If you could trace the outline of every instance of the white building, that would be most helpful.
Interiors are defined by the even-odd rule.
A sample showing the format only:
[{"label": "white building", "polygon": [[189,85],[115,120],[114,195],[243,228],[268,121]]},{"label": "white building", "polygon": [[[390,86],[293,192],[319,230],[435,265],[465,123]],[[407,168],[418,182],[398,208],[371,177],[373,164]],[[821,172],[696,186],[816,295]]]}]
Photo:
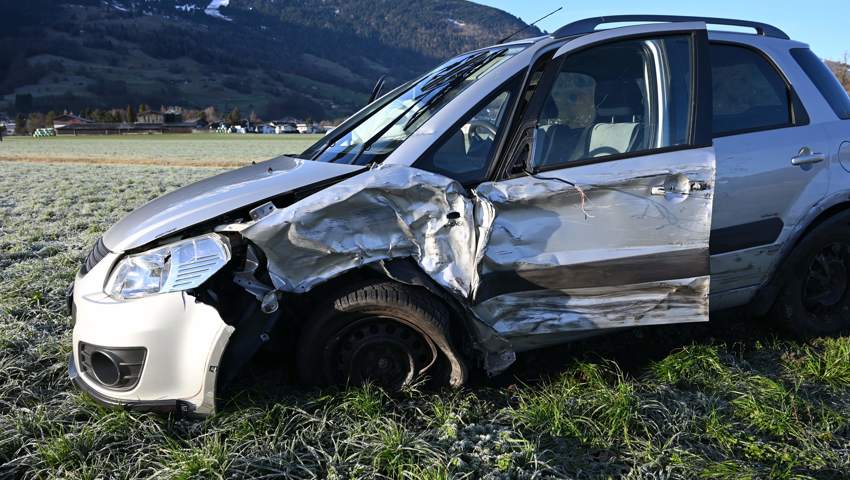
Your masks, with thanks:
[{"label": "white building", "polygon": [[280,123],[275,123],[275,133],[280,134],[286,134],[299,133],[298,128],[297,130],[296,124],[289,122],[284,122]]},{"label": "white building", "polygon": [[306,134],[324,133],[324,128],[319,125],[315,123],[297,123],[296,127],[299,133]]}]

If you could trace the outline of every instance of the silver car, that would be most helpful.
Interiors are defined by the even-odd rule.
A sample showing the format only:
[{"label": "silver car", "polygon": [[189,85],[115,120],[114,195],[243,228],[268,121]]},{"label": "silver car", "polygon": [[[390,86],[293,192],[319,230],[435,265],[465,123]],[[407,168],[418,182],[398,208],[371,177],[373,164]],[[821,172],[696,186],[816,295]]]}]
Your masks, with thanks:
[{"label": "silver car", "polygon": [[[242,375],[243,367],[261,350],[269,352],[277,365],[292,365],[303,383],[315,385],[373,382],[394,390],[425,376],[436,384],[463,385],[473,368],[495,375],[509,367],[518,352],[626,328],[709,320],[709,311],[745,305],[802,336],[837,333],[850,325],[850,100],[826,66],[805,46],[770,25],[726,19],[630,16],[589,19],[566,26],[551,35],[494,46],[457,56],[375,100],[299,156],[284,156],[209,178],[154,200],[115,224],[96,245],[78,274],[69,300],[75,320],[70,374],[79,386],[103,403],[202,414],[213,413],[219,388]],[[741,27],[754,33],[708,32],[706,24]],[[600,30],[602,24],[626,22],[638,25]]]}]

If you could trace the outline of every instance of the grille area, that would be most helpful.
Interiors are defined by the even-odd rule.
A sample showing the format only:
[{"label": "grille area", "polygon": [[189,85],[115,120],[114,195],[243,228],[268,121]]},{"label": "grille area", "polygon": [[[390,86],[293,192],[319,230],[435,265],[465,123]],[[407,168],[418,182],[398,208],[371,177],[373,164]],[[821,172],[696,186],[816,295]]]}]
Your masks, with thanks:
[{"label": "grille area", "polygon": [[130,390],[138,384],[146,358],[146,349],[141,347],[135,348],[115,348],[101,347],[81,342],[79,342],[79,363],[80,371],[103,386],[115,390]]},{"label": "grille area", "polygon": [[82,275],[86,274],[100,262],[104,257],[110,253],[110,250],[104,245],[102,237],[98,239],[93,248],[87,256],[82,265],[80,271]]}]

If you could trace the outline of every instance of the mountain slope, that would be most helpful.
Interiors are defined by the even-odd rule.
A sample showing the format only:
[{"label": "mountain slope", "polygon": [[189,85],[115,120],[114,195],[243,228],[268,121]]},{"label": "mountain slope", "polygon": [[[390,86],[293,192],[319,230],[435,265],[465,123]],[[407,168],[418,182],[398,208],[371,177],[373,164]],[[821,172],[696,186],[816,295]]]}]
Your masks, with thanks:
[{"label": "mountain slope", "polygon": [[[176,104],[193,107],[215,106],[222,111],[238,106],[245,112],[253,110],[267,118],[286,115],[334,118],[350,113],[362,104],[378,76],[387,75],[389,86],[405,81],[451,55],[490,44],[526,25],[520,20],[502,11],[461,0],[420,0],[415,4],[385,0],[319,0],[311,3],[289,0],[31,0],[7,6],[0,21],[0,109],[15,110],[15,95],[32,94],[32,107],[18,100],[18,109],[47,110],[118,107],[129,103]],[[541,33],[531,27],[524,36]]]}]

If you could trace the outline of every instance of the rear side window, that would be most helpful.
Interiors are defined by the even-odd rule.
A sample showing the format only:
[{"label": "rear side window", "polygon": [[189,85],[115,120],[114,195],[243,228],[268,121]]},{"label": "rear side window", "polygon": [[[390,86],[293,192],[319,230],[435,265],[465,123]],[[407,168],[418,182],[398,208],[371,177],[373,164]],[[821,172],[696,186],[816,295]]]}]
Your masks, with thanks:
[{"label": "rear side window", "polygon": [[790,50],[792,55],[823,96],[831,106],[837,116],[842,119],[850,119],[850,98],[838,80],[833,73],[824,62],[819,59],[810,49],[799,48]]},{"label": "rear side window", "polygon": [[773,66],[761,55],[747,48],[723,44],[711,44],[711,55],[713,95],[713,127],[715,136],[721,136],[788,126],[792,125],[791,97],[787,84]]}]

